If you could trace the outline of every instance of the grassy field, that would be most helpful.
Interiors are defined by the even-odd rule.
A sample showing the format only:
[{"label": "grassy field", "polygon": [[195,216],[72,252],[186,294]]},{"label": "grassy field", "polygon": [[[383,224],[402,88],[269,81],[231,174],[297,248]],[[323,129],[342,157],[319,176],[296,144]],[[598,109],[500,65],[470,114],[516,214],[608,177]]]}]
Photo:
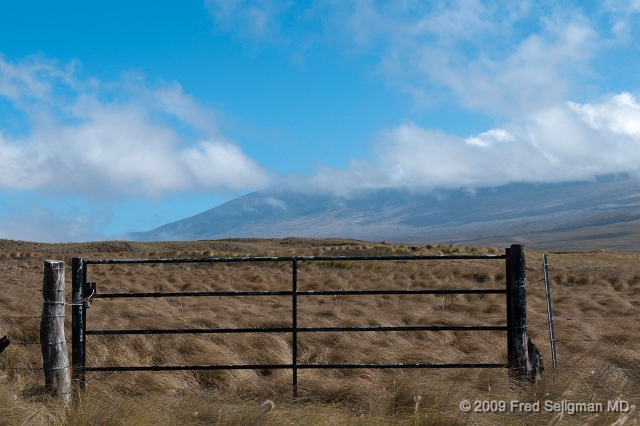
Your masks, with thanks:
[{"label": "grassy field", "polygon": [[[71,258],[126,258],[394,254],[456,254],[503,253],[503,248],[375,243],[351,240],[290,238],[279,240],[234,240],[152,243],[111,242],[74,244],[45,244],[0,240],[0,337],[6,333],[13,342],[0,356],[0,424],[5,425],[341,425],[565,424],[586,425],[637,424],[640,399],[640,277],[640,254],[601,251],[549,253],[559,366],[556,380],[553,374],[540,252],[527,251],[529,335],[542,353],[547,373],[541,382],[533,385],[511,380],[503,369],[347,370],[299,370],[299,399],[292,399],[290,370],[87,373],[87,388],[66,407],[48,397],[44,389],[39,336],[43,260],[50,259],[66,261],[67,300],[70,300]],[[506,361],[506,332],[423,332],[299,333],[299,363],[500,363]],[[502,295],[379,295],[373,296],[307,296],[298,298],[298,326],[446,325],[505,325],[506,312]],[[271,334],[231,334],[87,336],[87,365],[131,365],[291,363],[291,335]],[[147,328],[202,328],[291,326],[291,300],[287,297],[96,299],[88,311],[88,329]],[[457,260],[453,261],[300,262],[298,273],[298,289],[504,288],[504,260]],[[290,290],[291,264],[273,262],[258,264],[214,264],[90,265],[87,280],[98,284],[98,292],[164,291]],[[544,401],[604,404],[604,412],[593,414],[544,412]],[[506,401],[506,413],[462,412],[458,406],[461,401]],[[628,413],[607,413],[607,400],[624,399],[633,407]],[[541,402],[540,412],[510,411],[511,400],[527,403]],[[67,340],[70,340],[71,306],[67,307]]]}]

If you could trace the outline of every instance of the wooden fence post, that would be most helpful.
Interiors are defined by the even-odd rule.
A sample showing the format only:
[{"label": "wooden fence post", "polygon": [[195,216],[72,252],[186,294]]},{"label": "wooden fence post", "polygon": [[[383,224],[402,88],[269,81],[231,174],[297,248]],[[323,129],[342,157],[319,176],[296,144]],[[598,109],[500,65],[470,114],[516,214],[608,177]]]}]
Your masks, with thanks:
[{"label": "wooden fence post", "polygon": [[527,336],[526,301],[526,278],[525,251],[523,245],[512,245],[508,251],[508,259],[509,271],[507,271],[507,291],[510,302],[507,308],[510,316],[510,323],[511,329],[509,351],[509,365],[512,376],[533,382],[539,380],[543,373],[544,369],[539,351]]},{"label": "wooden fence post", "polygon": [[44,265],[43,294],[44,300],[41,319],[40,334],[40,340],[43,358],[43,365],[46,387],[55,395],[62,398],[65,403],[69,402],[71,390],[71,386],[69,370],[69,364],[64,329],[65,305],[64,261],[45,260]]}]

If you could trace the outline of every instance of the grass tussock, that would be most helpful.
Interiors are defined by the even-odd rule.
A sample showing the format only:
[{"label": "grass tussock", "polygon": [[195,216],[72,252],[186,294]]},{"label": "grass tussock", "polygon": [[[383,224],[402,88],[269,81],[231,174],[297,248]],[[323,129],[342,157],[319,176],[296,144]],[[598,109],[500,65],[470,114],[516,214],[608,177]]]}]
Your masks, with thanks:
[{"label": "grass tussock", "polygon": [[[291,371],[282,369],[105,373],[88,373],[86,392],[77,393],[68,407],[49,397],[43,385],[39,335],[43,259],[64,260],[70,269],[71,258],[144,258],[309,255],[321,256],[412,254],[500,254],[503,249],[435,244],[421,245],[378,243],[350,240],[289,238],[280,240],[234,239],[215,241],[153,243],[109,242],[74,244],[45,244],[0,240],[0,336],[7,334],[13,343],[0,355],[0,425],[317,425],[338,424],[361,425],[550,424],[601,425],[638,423],[638,413],[563,414],[559,413],[464,413],[457,406],[463,400],[604,402],[621,397],[637,407],[640,402],[640,331],[631,325],[640,315],[640,270],[637,253],[549,253],[559,364],[558,379],[553,380],[540,253],[527,252],[529,335],[541,351],[548,372],[541,382],[530,386],[510,379],[504,370],[437,369],[423,370],[352,369],[300,369],[298,379],[299,399],[292,400]],[[299,333],[298,338],[298,363],[501,363],[507,358],[505,332],[444,331],[440,332]],[[503,295],[428,295],[298,296],[298,326],[306,327],[438,325],[504,325],[506,313]],[[286,364],[292,361],[291,334],[204,334],[87,336],[87,364],[92,366],[223,364]],[[88,329],[287,327],[291,325],[291,297],[96,299],[88,311]],[[506,285],[503,260],[406,261],[335,261],[298,262],[298,289],[406,289],[499,288]],[[291,265],[286,262],[207,264],[90,265],[87,277],[102,292],[287,290],[291,289]],[[66,275],[67,294],[72,286],[69,269]],[[70,336],[70,306],[66,318],[68,340]]]}]

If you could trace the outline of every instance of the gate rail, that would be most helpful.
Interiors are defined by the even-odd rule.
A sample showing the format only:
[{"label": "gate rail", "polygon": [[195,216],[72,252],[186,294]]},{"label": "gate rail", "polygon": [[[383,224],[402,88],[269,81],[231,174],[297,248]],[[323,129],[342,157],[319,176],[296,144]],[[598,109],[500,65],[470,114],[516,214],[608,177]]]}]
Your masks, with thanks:
[{"label": "gate rail", "polygon": [[[522,333],[526,343],[526,299],[524,269],[524,246],[514,245],[503,255],[433,255],[411,256],[312,256],[266,257],[198,258],[168,259],[131,259],[87,260],[80,258],[72,258],[72,356],[73,376],[80,389],[84,389],[86,372],[99,371],[156,371],[266,369],[292,369],[293,395],[297,397],[297,374],[299,369],[390,368],[508,368],[523,373],[517,352],[523,337],[515,338]],[[451,331],[485,331],[489,330],[507,331],[508,347],[508,359],[506,363],[421,363],[382,364],[298,364],[298,333],[318,332]],[[297,320],[297,300],[299,296],[332,295],[389,295],[394,294],[410,295],[433,294],[505,294],[507,305],[507,326],[387,326],[351,327],[299,327]],[[185,333],[292,333],[292,362],[287,364],[198,365],[106,366],[87,366],[85,358],[86,335],[162,334],[180,334]],[[86,313],[92,299],[112,298],[183,297],[198,297],[245,296],[292,296],[292,327],[161,329],[86,330]],[[301,290],[297,289],[297,262],[333,261],[464,260],[491,260],[506,259],[506,288],[499,289],[415,290]],[[285,291],[215,291],[191,292],[98,293],[95,283],[86,282],[88,265],[130,264],[217,263],[236,263],[241,262],[292,262],[292,289]]]}]

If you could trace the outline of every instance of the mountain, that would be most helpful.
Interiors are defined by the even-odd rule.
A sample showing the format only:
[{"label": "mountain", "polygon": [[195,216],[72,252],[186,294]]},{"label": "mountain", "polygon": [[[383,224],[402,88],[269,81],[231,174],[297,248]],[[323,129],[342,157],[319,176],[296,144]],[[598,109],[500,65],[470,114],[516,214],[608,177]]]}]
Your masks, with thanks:
[{"label": "mountain", "polygon": [[374,241],[386,240],[391,242],[505,245],[516,242],[525,243],[529,248],[580,250],[602,248],[640,251],[640,179],[609,177],[592,181],[549,184],[522,183],[474,190],[442,189],[425,192],[397,189],[362,190],[346,196],[318,192],[302,191],[285,186],[272,187],[242,196],[197,215],[158,227],[154,230],[128,234],[135,241],[219,239],[237,237],[275,238],[290,236],[351,238]]}]

